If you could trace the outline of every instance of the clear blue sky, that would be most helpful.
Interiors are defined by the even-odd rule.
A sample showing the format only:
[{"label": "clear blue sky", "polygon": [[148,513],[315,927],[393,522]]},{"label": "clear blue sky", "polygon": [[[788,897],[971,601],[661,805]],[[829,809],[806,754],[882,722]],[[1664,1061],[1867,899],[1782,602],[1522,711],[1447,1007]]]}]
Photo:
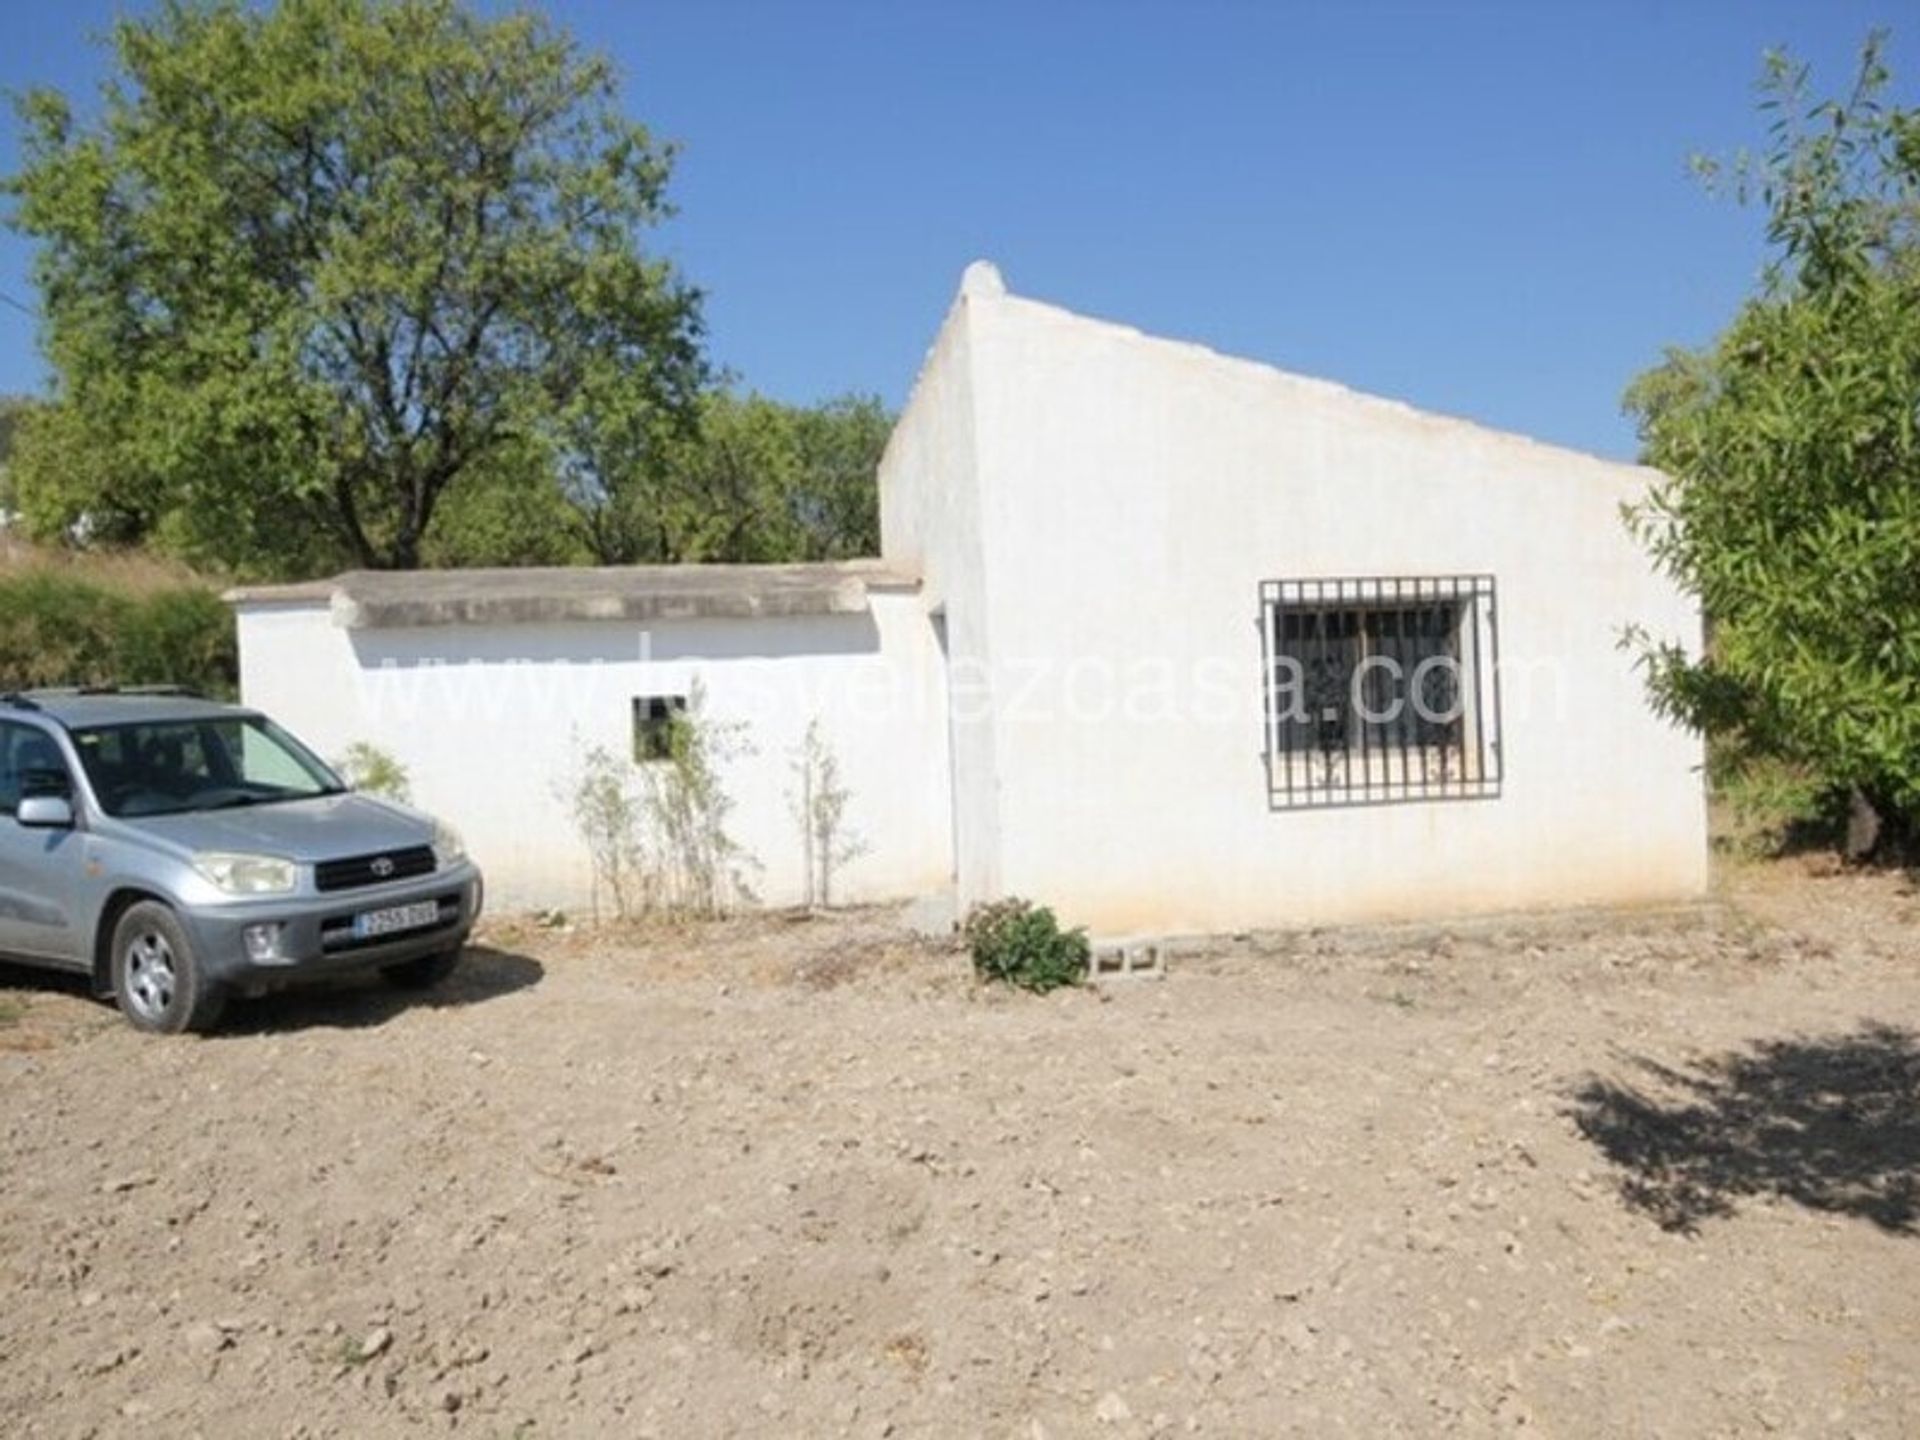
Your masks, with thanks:
[{"label": "clear blue sky", "polygon": [[[1816,84],[1844,85],[1867,30],[1892,25],[1899,97],[1911,104],[1920,78],[1920,12],[1907,0],[1757,0],[1237,3],[1220,0],[1029,0],[1025,3],[576,3],[554,0],[549,13],[621,67],[628,111],[684,147],[672,191],[682,213],[655,238],[707,292],[712,356],[758,390],[799,402],[857,389],[900,403],[968,259],[992,257],[1017,292],[1554,441],[1625,457],[1635,441],[1617,406],[1623,385],[1667,344],[1708,338],[1749,288],[1761,260],[1758,215],[1703,195],[1686,174],[1686,155],[1758,142],[1753,86],[1764,48],[1783,43],[1815,65]],[[9,23],[0,86],[90,91],[103,70],[95,38],[124,4],[71,0]],[[0,391],[38,389],[44,378],[29,317],[0,303]],[[0,291],[31,302],[25,246],[0,236]],[[0,169],[13,168],[11,120],[0,131]]]}]

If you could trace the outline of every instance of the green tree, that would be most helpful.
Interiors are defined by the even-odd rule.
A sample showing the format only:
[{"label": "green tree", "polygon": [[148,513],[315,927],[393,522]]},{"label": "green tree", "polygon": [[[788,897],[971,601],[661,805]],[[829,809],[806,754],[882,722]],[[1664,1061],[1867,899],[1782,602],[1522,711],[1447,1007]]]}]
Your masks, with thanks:
[{"label": "green tree", "polygon": [[603,424],[574,448],[577,456],[597,442],[592,464],[566,475],[563,486],[580,540],[599,563],[760,562],[824,560],[873,555],[879,548],[876,469],[891,426],[891,416],[876,397],[848,395],[811,407],[794,407],[754,394],[717,390],[703,396],[695,429],[680,432],[644,422],[624,429]]},{"label": "green tree", "polygon": [[11,512],[15,507],[16,501],[12,484],[9,477],[9,462],[16,443],[17,431],[34,404],[30,397],[17,395],[0,395],[0,512]]},{"label": "green tree", "polygon": [[286,0],[263,10],[231,0],[168,0],[150,17],[119,22],[98,122],[84,126],[61,94],[39,90],[21,99],[25,163],[6,183],[15,228],[37,240],[45,345],[58,377],[50,416],[26,430],[16,478],[29,523],[41,533],[66,533],[77,520],[119,536],[144,536],[241,573],[292,573],[336,562],[404,568],[421,562],[443,501],[481,476],[511,472],[501,455],[535,446],[561,466],[592,433],[579,406],[590,395],[595,425],[671,432],[704,383],[697,295],[639,241],[665,214],[671,151],[617,111],[612,70],[531,14],[481,18],[451,0]]},{"label": "green tree", "polygon": [[1673,350],[1628,391],[1648,461],[1666,474],[1630,518],[1660,565],[1701,602],[1711,630],[1707,655],[1691,659],[1666,637],[1637,636],[1658,704],[1713,736],[1716,756],[1733,774],[1762,760],[1803,765],[1877,813],[1920,817],[1920,330],[1920,112],[1887,103],[1888,76],[1878,35],[1867,43],[1856,83],[1843,99],[1811,99],[1804,67],[1771,55],[1764,85],[1771,143],[1762,155],[1705,172],[1764,208],[1774,257],[1760,288],[1713,343],[1698,351]]}]

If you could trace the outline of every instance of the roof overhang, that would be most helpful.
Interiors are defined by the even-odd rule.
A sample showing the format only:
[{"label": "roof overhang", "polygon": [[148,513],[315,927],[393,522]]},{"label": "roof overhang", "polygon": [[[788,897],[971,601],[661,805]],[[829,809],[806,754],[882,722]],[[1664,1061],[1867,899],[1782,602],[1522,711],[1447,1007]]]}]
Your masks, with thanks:
[{"label": "roof overhang", "polygon": [[385,629],[453,625],[515,625],[606,621],[640,623],[703,619],[744,619],[859,614],[867,612],[872,590],[917,590],[920,579],[876,559],[783,565],[694,565],[377,572],[352,571],[326,581],[235,588],[224,597],[239,609],[328,604],[336,623],[347,629]]}]

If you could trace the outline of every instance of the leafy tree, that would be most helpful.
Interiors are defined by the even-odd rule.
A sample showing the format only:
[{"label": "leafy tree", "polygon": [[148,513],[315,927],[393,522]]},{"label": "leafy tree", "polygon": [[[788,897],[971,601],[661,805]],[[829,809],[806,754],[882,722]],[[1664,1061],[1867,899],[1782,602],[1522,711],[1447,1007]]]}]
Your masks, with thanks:
[{"label": "leafy tree", "polygon": [[625,430],[602,424],[594,437],[601,446],[589,468],[566,475],[563,486],[581,540],[599,563],[722,561],[751,562],[826,560],[876,554],[879,540],[875,474],[892,419],[878,398],[849,395],[812,407],[794,407],[754,394],[717,390],[703,396],[696,429],[677,433],[644,423]]},{"label": "leafy tree", "polygon": [[15,437],[22,422],[35,403],[28,396],[0,395],[0,516],[14,509],[16,501],[8,472],[9,461],[16,442]]},{"label": "leafy tree", "polygon": [[1705,172],[1764,208],[1774,257],[1761,286],[1718,339],[1700,351],[1673,350],[1628,391],[1648,460],[1667,476],[1629,516],[1660,565],[1701,601],[1712,632],[1707,655],[1692,660],[1666,638],[1638,635],[1657,704],[1714,736],[1716,756],[1734,773],[1763,761],[1800,765],[1855,794],[1857,811],[1920,818],[1920,283],[1920,112],[1890,104],[1880,36],[1867,43],[1855,86],[1842,100],[1811,100],[1804,66],[1771,55],[1765,83],[1770,145],[1761,156]]},{"label": "leafy tree", "polygon": [[45,534],[81,521],[119,535],[147,535],[240,572],[294,573],[336,562],[403,568],[420,563],[443,503],[486,475],[504,484],[506,453],[535,447],[565,467],[600,428],[671,433],[704,382],[697,295],[639,241],[665,214],[671,152],[617,112],[612,71],[533,15],[481,18],[451,0],[286,0],[263,10],[231,0],[168,0],[150,17],[119,22],[98,124],[81,125],[64,96],[41,90],[21,99],[25,164],[6,184],[15,228],[38,240],[45,345],[59,378],[51,414],[26,430],[17,479],[29,523]]}]

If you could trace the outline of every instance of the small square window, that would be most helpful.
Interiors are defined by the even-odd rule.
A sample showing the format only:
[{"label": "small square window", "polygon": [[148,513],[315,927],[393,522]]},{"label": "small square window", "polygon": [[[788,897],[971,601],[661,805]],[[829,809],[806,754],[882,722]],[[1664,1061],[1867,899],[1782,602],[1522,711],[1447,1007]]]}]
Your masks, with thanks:
[{"label": "small square window", "polygon": [[655,695],[635,697],[632,702],[633,726],[633,758],[638,764],[671,759],[675,720],[687,713],[688,701],[685,695]]}]

